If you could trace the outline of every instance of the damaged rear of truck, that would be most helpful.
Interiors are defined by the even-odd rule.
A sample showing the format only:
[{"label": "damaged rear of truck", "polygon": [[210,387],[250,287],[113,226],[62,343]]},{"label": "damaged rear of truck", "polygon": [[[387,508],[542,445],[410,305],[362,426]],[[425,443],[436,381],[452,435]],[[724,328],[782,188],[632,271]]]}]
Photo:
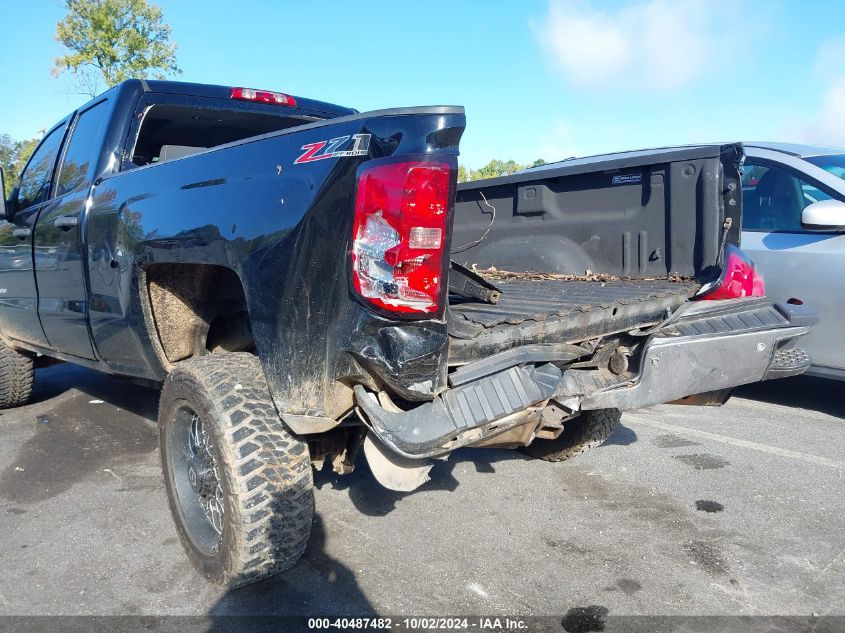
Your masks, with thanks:
[{"label": "damaged rear of truck", "polygon": [[607,438],[623,411],[665,402],[722,405],[737,385],[802,373],[811,362],[795,343],[818,319],[811,308],[767,299],[759,274],[739,249],[741,145],[710,145],[568,161],[516,175],[457,186],[457,155],[465,123],[463,108],[440,106],[365,112],[274,92],[174,82],[129,80],[98,97],[49,131],[4,208],[3,244],[14,256],[0,272],[5,299],[0,304],[0,406],[18,406],[31,394],[33,364],[48,356],[113,374],[162,384],[158,417],[162,463],[171,511],[187,556],[207,578],[237,587],[292,567],[306,549],[314,510],[312,466],[350,472],[362,447],[374,476],[389,489],[411,491],[426,481],[431,461],[463,446],[517,448],[546,461],[564,460]]},{"label": "damaged rear of truck", "polygon": [[743,153],[740,145],[713,145],[568,161],[512,176],[460,185],[454,208],[448,300],[441,319],[384,325],[366,347],[372,380],[355,385],[356,405],[392,469],[382,463],[373,471],[384,484],[408,490],[422,483],[426,471],[417,459],[441,455],[462,445],[519,447],[528,454],[551,461],[566,459],[603,440],[611,433],[621,411],[663,403],[723,405],[737,385],[803,373],[810,360],[794,343],[818,319],[811,308],[765,299],[760,275],[738,248],[741,207],[739,172]]},{"label": "damaged rear of truck", "polygon": [[[253,190],[238,172],[215,192],[217,178],[195,158],[189,191],[222,214],[214,230],[148,240],[139,267],[159,336],[151,336],[168,371],[160,404],[161,449],[171,509],[188,556],[207,577],[232,585],[247,584],[292,566],[306,548],[313,510],[312,469],[328,464],[341,475],[354,469],[362,448],[374,477],[391,490],[410,491],[427,481],[432,460],[463,446],[516,448],[547,462],[569,458],[609,437],[624,410],[662,403],[723,404],[737,385],[804,372],[810,361],[794,344],[817,320],[811,308],[765,299],[760,276],[737,247],[741,217],[740,145],[709,146],[581,164],[566,163],[544,170],[457,186],[457,152],[465,118],[459,108],[429,108],[366,113],[298,129],[276,137],[277,154],[260,149],[273,139],[220,150],[247,175],[269,159],[273,193],[253,193],[255,208],[236,194]],[[180,287],[179,265],[191,259],[233,268],[243,286],[243,338],[228,338],[215,310],[178,320],[199,325],[196,350],[177,350],[183,327],[165,318],[171,305],[199,305],[226,286],[214,272]],[[294,221],[275,234],[262,227],[274,223],[255,214],[285,213],[291,204]],[[155,227],[162,201],[144,200],[130,205]],[[235,233],[254,230],[252,242],[221,238],[230,222]],[[314,161],[339,138],[348,139],[336,155]],[[180,436],[193,438],[188,459],[180,456]]]}]

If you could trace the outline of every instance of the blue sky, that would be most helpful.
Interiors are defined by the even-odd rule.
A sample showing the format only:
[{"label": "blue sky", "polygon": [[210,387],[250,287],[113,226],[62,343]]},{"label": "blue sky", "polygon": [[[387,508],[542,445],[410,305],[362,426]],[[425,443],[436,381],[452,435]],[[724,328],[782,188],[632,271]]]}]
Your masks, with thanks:
[{"label": "blue sky", "polygon": [[[272,89],[347,105],[363,110],[409,105],[458,104],[467,107],[468,128],[461,145],[462,162],[475,168],[495,157],[523,162],[650,146],[717,140],[789,140],[845,146],[845,1],[648,0],[630,2],[543,0],[467,2],[423,1],[297,2],[244,0],[158,1],[172,27],[184,80]],[[54,0],[5,3],[0,55],[4,62],[4,97],[0,102],[0,130],[17,138],[31,137],[86,99],[66,94],[67,82],[49,75],[53,59],[62,52],[52,35],[65,9]]]}]

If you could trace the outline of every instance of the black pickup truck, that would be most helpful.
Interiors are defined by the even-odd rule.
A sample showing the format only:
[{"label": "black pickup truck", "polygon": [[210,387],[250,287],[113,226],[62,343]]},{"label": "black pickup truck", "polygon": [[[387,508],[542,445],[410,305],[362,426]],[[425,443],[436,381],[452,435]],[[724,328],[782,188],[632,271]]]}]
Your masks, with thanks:
[{"label": "black pickup truck", "polygon": [[739,249],[741,145],[711,145],[568,161],[522,174],[456,186],[457,156],[466,116],[460,107],[419,107],[366,112],[269,91],[131,79],[74,111],[47,132],[2,208],[0,233],[0,406],[22,406],[31,392],[35,366],[59,360],[162,386],[159,409],[161,456],[172,514],[188,556],[205,576],[235,587],[292,567],[305,549],[313,517],[312,465],[349,473],[361,448],[377,480],[392,489],[411,490],[426,481],[431,460],[462,446],[518,448],[544,461],[562,460],[606,439],[624,410],[661,403],[722,404],[739,384],[802,373],[810,361],[794,342],[818,320],[812,308],[765,299],[762,280]]}]

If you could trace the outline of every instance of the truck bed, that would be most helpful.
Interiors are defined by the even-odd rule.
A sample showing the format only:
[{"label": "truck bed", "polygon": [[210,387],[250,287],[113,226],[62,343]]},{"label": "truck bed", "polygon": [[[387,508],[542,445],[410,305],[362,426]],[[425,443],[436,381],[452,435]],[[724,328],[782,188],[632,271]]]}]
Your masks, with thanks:
[{"label": "truck bed", "polygon": [[573,343],[658,323],[667,313],[688,300],[701,287],[698,281],[676,277],[660,279],[615,279],[607,281],[592,281],[557,279],[506,279],[493,282],[503,291],[500,301],[494,305],[451,297],[448,315],[448,329],[450,337],[449,365],[460,365],[519,345],[543,343]]},{"label": "truck bed", "polygon": [[741,208],[738,165],[743,151],[739,145],[705,145],[567,160],[508,176],[460,184],[456,196],[452,256],[455,263],[483,274],[504,292],[497,305],[451,300],[448,317],[449,364],[458,366],[519,345],[543,343],[576,343],[655,324],[717,275],[724,241],[738,245]]}]

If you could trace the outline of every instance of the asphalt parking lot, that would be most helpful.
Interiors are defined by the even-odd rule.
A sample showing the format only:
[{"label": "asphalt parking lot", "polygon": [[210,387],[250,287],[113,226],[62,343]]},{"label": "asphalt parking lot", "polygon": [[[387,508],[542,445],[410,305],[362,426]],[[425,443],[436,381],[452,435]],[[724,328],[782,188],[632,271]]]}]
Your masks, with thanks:
[{"label": "asphalt parking lot", "polygon": [[0,614],[441,614],[560,615],[574,608],[606,609],[611,615],[638,614],[845,615],[845,486],[845,396],[839,383],[803,377],[748,387],[722,409],[663,406],[624,415],[623,424],[607,444],[571,462],[550,465],[502,450],[462,450],[434,468],[431,483],[407,496],[381,489],[362,462],[355,474],[341,479],[327,472],[317,473],[317,513],[310,548],[299,565],[279,579],[227,593],[205,583],[186,562],[169,517],[160,470],[154,421],[158,393],[71,366],[57,366],[38,371],[34,404],[0,414]]}]

